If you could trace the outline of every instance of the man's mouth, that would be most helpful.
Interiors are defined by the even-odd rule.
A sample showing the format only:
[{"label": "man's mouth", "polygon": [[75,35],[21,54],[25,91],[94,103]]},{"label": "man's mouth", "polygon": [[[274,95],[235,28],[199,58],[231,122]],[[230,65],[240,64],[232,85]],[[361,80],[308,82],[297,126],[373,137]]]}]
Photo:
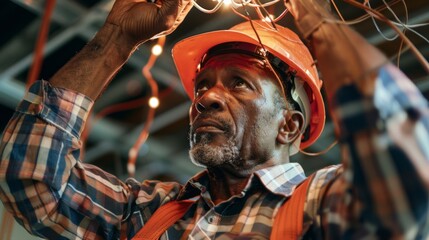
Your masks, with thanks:
[{"label": "man's mouth", "polygon": [[225,138],[230,138],[228,137],[231,133],[231,124],[226,120],[222,118],[214,116],[200,116],[195,119],[191,125],[190,130],[190,134],[191,146],[194,144],[201,143],[201,141],[208,143],[208,142],[217,141],[218,137],[220,137],[221,141],[224,142]]},{"label": "man's mouth", "polygon": [[232,126],[230,122],[222,118],[216,116],[200,115],[193,122],[191,126],[191,134],[193,135],[197,135],[206,133],[223,134],[227,134],[231,132],[231,126]]},{"label": "man's mouth", "polygon": [[196,128],[194,132],[197,133],[209,132],[216,133],[223,133],[224,131],[215,126],[207,125],[203,126],[201,126],[197,128]]},{"label": "man's mouth", "polygon": [[200,120],[195,122],[192,127],[193,128],[193,132],[196,133],[210,132],[215,133],[221,133],[225,132],[225,125],[217,121],[210,119],[202,119]]}]

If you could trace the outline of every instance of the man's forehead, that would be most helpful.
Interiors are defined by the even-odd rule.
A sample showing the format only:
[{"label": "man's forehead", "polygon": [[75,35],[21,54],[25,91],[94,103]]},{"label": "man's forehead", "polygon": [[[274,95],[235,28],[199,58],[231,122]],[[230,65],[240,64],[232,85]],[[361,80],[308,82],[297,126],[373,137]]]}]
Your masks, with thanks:
[{"label": "man's forehead", "polygon": [[194,82],[194,87],[201,79],[206,77],[208,74],[212,74],[217,72],[222,69],[223,70],[227,70],[228,73],[240,75],[240,74],[248,80],[257,80],[257,82],[264,80],[274,83],[278,89],[281,94],[285,96],[284,91],[284,85],[279,78],[270,65],[266,60],[253,56],[244,54],[236,53],[226,53],[224,54],[216,55],[207,60],[205,64],[196,74]]},{"label": "man's forehead", "polygon": [[209,59],[205,60],[204,65],[197,71],[197,75],[205,70],[205,69],[215,67],[225,68],[232,67],[236,67],[246,69],[258,69],[266,71],[269,70],[266,66],[267,62],[263,59],[245,54],[239,53],[224,53],[226,54],[212,55]]}]

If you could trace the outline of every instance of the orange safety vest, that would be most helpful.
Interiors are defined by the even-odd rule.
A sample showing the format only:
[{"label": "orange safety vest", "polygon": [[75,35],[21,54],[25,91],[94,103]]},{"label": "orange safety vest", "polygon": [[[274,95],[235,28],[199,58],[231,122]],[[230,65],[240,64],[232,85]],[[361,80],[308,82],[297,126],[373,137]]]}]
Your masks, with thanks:
[{"label": "orange safety vest", "polygon": [[[303,227],[303,220],[304,204],[306,199],[307,191],[311,181],[312,177],[309,177],[300,184],[292,195],[280,208],[274,220],[270,239],[277,240],[297,240],[302,235]],[[172,201],[160,207],[132,239],[133,240],[158,240],[163,233],[172,225],[184,215],[189,208],[195,201],[186,200],[184,201]]]}]

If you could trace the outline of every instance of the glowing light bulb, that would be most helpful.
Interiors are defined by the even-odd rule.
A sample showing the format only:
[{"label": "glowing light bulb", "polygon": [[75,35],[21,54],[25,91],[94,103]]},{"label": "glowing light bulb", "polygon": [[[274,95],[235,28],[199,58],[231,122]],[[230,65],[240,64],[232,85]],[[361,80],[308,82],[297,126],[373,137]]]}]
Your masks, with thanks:
[{"label": "glowing light bulb", "polygon": [[159,99],[156,97],[151,97],[149,100],[149,106],[152,108],[157,108],[159,105]]},{"label": "glowing light bulb", "polygon": [[162,52],[163,51],[162,47],[158,44],[157,44],[153,46],[152,49],[152,54],[156,55],[154,56],[159,56]]}]

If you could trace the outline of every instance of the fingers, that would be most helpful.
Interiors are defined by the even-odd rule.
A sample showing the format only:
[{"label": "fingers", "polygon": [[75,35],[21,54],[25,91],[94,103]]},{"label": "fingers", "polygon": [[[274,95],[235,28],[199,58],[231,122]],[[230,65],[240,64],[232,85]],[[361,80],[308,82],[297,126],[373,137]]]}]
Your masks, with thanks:
[{"label": "fingers", "polygon": [[160,15],[163,17],[171,17],[175,19],[176,19],[177,15],[179,11],[180,3],[181,0],[158,0],[161,1],[161,7],[159,11]]},{"label": "fingers", "polygon": [[166,24],[166,30],[158,34],[150,39],[155,39],[168,34],[172,33],[183,21],[193,6],[191,0],[163,0],[162,6],[160,10],[160,16]]},{"label": "fingers", "polygon": [[327,20],[334,19],[330,12],[330,2],[323,0],[285,0],[285,5],[294,17],[297,26],[304,38],[308,38],[317,28]]}]

